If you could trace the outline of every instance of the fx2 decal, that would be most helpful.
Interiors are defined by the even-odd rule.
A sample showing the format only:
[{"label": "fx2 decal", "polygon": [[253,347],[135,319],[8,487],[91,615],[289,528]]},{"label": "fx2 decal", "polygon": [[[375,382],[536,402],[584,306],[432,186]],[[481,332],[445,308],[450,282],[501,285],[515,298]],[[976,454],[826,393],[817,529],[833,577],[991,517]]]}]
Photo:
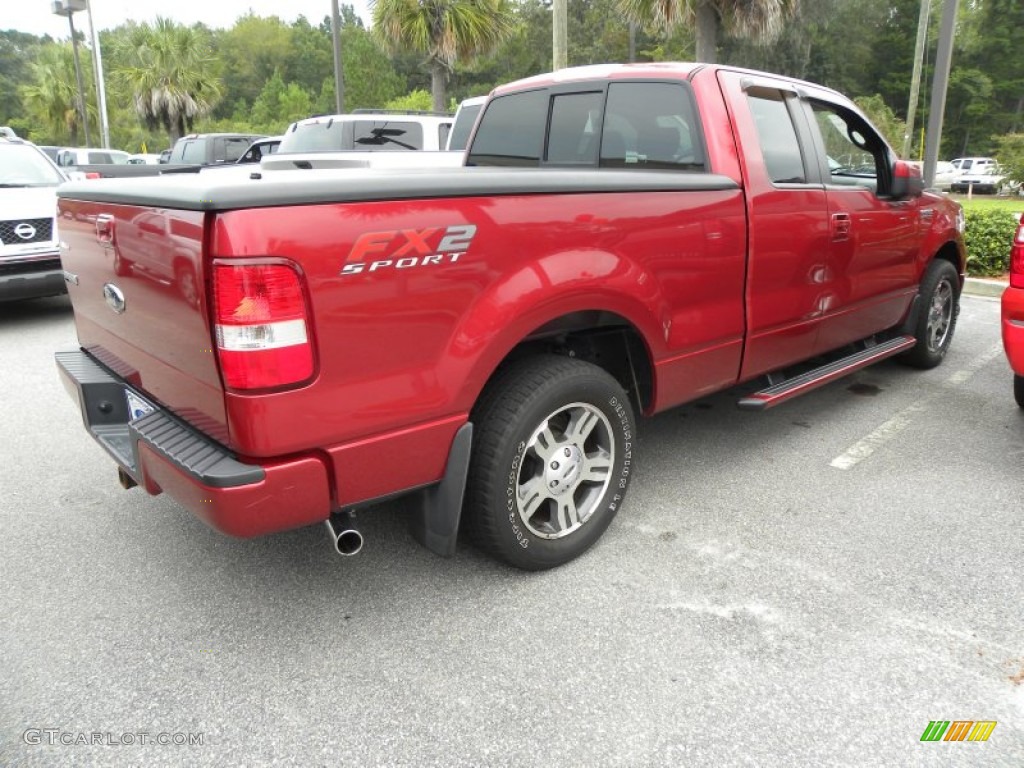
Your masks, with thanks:
[{"label": "fx2 decal", "polygon": [[383,270],[425,267],[456,263],[468,250],[477,230],[474,224],[418,229],[405,229],[366,233],[357,238],[340,271],[341,276],[375,272]]}]

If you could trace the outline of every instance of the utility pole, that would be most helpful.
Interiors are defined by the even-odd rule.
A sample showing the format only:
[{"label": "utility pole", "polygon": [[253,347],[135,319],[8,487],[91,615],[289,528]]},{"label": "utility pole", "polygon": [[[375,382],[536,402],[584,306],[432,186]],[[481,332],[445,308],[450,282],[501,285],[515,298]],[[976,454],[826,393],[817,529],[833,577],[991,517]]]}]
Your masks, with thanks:
[{"label": "utility pole", "polygon": [[332,13],[331,17],[332,37],[334,57],[335,97],[337,114],[344,114],[344,89],[341,32],[341,21],[339,7],[339,0],[332,0],[331,7]]},{"label": "utility pole", "polygon": [[951,64],[955,25],[958,5],[957,0],[944,0],[943,10],[930,105],[930,112],[926,137],[924,165],[924,176],[925,186],[933,184],[938,157]]},{"label": "utility pole", "polygon": [[91,0],[86,0],[86,5],[90,30],[98,106],[100,118],[101,139],[103,148],[110,148],[110,136],[105,91],[105,85],[101,51],[98,35],[94,26],[91,8]]},{"label": "utility pole", "polygon": [[921,82],[924,52],[927,40],[927,33],[930,15],[931,0],[921,0],[911,87],[907,111],[906,131],[901,156],[905,159],[909,159],[913,140],[915,120]]},{"label": "utility pole", "polygon": [[567,67],[567,0],[553,0],[552,8],[553,16],[553,70],[559,70]]}]

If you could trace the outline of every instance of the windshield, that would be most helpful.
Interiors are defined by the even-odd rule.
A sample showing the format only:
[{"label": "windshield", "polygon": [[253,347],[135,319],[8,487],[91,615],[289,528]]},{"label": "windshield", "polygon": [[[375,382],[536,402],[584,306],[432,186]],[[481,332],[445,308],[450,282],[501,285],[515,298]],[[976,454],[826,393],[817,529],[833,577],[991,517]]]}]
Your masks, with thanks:
[{"label": "windshield", "polygon": [[26,144],[0,144],[0,184],[1,188],[55,186],[65,181],[58,170],[49,162],[45,156],[34,147]]},{"label": "windshield", "polygon": [[448,148],[451,150],[464,150],[468,143],[469,138],[477,117],[484,104],[480,104],[463,106],[459,111],[452,132]]}]

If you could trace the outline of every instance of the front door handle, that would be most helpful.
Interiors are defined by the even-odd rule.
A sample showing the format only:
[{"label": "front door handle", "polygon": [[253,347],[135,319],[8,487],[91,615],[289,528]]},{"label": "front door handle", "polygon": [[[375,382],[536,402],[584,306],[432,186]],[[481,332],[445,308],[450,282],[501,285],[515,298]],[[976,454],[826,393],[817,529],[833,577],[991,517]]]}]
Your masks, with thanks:
[{"label": "front door handle", "polygon": [[850,234],[852,223],[850,215],[846,213],[834,213],[831,217],[831,234],[833,242],[838,242],[847,240]]}]

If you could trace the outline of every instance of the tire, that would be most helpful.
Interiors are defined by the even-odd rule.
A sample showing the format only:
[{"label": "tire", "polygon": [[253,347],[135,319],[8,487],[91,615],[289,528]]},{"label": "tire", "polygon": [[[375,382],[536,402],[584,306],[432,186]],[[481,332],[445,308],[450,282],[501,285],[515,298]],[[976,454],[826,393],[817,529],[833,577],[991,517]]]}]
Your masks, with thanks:
[{"label": "tire", "polygon": [[634,468],[635,440],[633,411],[624,390],[610,374],[590,363],[554,355],[541,355],[514,362],[498,373],[473,409],[474,447],[468,476],[464,516],[470,533],[480,550],[523,570],[544,570],[567,563],[589,549],[602,535],[623,503]]},{"label": "tire", "polygon": [[1014,377],[1014,384],[1013,389],[1015,401],[1020,408],[1024,409],[1024,376],[1016,375]]},{"label": "tire", "polygon": [[918,343],[904,355],[903,360],[910,365],[923,369],[929,369],[938,366],[945,357],[953,337],[959,310],[960,282],[956,269],[950,262],[936,258],[927,268],[919,289],[920,310],[913,332]]}]

